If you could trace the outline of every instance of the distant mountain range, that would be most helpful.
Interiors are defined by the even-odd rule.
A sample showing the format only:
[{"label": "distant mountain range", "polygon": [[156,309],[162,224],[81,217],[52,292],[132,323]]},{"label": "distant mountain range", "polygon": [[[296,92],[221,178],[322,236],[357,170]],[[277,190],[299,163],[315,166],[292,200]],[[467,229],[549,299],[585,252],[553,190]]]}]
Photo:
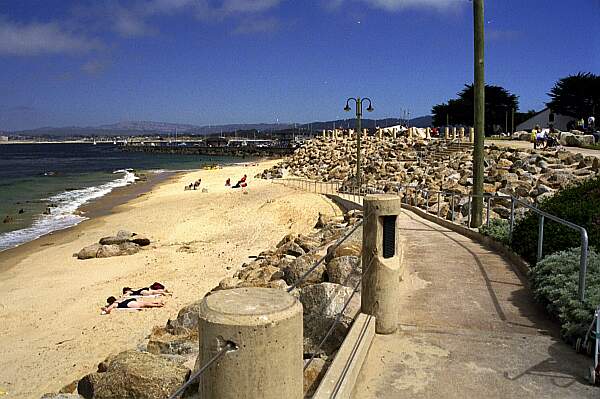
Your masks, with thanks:
[{"label": "distant mountain range", "polygon": [[[356,119],[346,119],[333,121],[320,121],[303,124],[286,123],[270,124],[266,123],[252,124],[234,124],[199,126],[188,124],[146,121],[127,121],[93,127],[79,127],[75,126],[65,127],[45,127],[28,130],[10,132],[11,135],[30,136],[45,136],[60,137],[83,136],[118,136],[147,135],[184,134],[205,135],[238,131],[256,130],[260,132],[286,130],[292,128],[297,128],[305,131],[309,130],[316,131],[338,127],[346,127],[355,128]],[[370,119],[362,119],[362,128],[372,128],[376,125],[382,127],[400,124],[402,120],[394,118],[376,120]],[[411,126],[421,127],[430,126],[432,119],[431,115],[415,118],[410,121]]]}]

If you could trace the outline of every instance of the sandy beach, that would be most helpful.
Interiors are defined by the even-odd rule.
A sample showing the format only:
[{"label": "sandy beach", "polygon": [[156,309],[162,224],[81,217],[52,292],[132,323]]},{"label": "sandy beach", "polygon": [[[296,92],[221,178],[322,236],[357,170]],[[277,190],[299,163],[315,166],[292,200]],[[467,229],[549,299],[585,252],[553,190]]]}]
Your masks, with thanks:
[{"label": "sandy beach", "polygon": [[[36,398],[47,392],[55,391],[90,372],[109,354],[137,347],[156,325],[164,325],[168,318],[174,318],[181,307],[202,297],[224,277],[232,275],[249,257],[273,246],[287,233],[311,232],[319,212],[331,215],[340,213],[337,207],[322,196],[297,191],[252,177],[257,173],[273,165],[277,161],[267,161],[254,166],[237,165],[215,170],[203,170],[177,175],[155,186],[148,192],[70,229],[39,239],[15,249],[0,253],[0,317],[2,321],[0,332],[0,392],[7,392],[6,398]],[[117,312],[102,316],[99,311],[108,296],[118,294],[123,286],[142,287],[156,281],[163,282],[174,294],[166,299],[166,307],[138,312]],[[115,234],[120,228],[147,235],[153,243],[135,255],[82,261],[71,256],[83,247],[97,242],[100,237]],[[247,194],[223,186],[227,177],[236,182],[245,173],[250,178]],[[183,186],[201,177],[203,186],[208,192],[184,191]]]}]

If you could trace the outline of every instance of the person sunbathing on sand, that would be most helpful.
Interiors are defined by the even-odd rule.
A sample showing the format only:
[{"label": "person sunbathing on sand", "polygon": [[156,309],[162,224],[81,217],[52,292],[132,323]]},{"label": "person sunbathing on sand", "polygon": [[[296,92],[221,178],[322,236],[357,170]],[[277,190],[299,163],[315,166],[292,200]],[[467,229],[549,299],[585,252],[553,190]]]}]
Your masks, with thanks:
[{"label": "person sunbathing on sand", "polygon": [[169,291],[160,283],[156,282],[148,287],[144,287],[139,289],[134,290],[129,287],[125,287],[121,290],[124,297],[139,296],[164,295],[169,294]]},{"label": "person sunbathing on sand", "polygon": [[114,296],[110,296],[112,297],[107,298],[107,302],[108,306],[102,307],[102,314],[109,314],[113,310],[118,308],[121,309],[137,309],[159,307],[164,307],[164,302],[155,300],[144,301],[140,301],[135,298],[131,298],[118,301]]}]

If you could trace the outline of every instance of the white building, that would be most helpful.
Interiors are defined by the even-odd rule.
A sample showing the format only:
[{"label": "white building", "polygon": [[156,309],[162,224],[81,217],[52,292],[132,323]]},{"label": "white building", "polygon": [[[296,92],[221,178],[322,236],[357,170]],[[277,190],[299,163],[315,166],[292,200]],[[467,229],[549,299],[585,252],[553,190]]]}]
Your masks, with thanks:
[{"label": "white building", "polygon": [[0,142],[7,142],[9,139],[9,137],[7,136],[0,135]]},{"label": "white building", "polygon": [[576,119],[571,117],[554,113],[549,109],[549,108],[545,108],[545,109],[537,113],[529,119],[522,123],[516,126],[516,131],[522,131],[529,130],[533,129],[537,124],[542,128],[548,128],[552,124],[556,130],[557,129],[561,131],[567,131],[567,124]]}]

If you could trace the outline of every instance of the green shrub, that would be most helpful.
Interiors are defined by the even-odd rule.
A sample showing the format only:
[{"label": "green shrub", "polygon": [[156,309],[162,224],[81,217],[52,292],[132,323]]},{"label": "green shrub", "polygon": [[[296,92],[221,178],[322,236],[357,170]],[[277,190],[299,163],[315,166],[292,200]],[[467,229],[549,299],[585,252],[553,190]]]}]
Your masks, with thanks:
[{"label": "green shrub", "polygon": [[494,239],[504,244],[509,245],[509,221],[502,219],[491,219],[489,227],[484,224],[484,225],[479,228],[479,232],[484,235],[489,236]]},{"label": "green shrub", "polygon": [[[594,178],[588,179],[578,184],[559,191],[554,196],[540,204],[541,209],[551,214],[586,228],[590,245],[600,249],[600,175]],[[535,263],[536,257],[538,234],[539,216],[533,212],[528,212],[524,218],[516,222],[511,244],[513,249],[531,264]],[[544,226],[544,239],[543,254],[548,255],[577,246],[580,241],[580,233],[574,230],[553,221],[546,219]]]},{"label": "green shrub", "polygon": [[531,285],[535,298],[546,307],[549,313],[558,319],[561,325],[561,334],[567,342],[574,342],[575,338],[585,336],[588,327],[592,321],[595,308],[600,304],[600,255],[594,250],[590,251],[586,287],[586,298],[584,302],[578,301],[578,284],[580,260],[580,248],[574,248],[559,252],[548,256],[530,268],[529,274]]}]

